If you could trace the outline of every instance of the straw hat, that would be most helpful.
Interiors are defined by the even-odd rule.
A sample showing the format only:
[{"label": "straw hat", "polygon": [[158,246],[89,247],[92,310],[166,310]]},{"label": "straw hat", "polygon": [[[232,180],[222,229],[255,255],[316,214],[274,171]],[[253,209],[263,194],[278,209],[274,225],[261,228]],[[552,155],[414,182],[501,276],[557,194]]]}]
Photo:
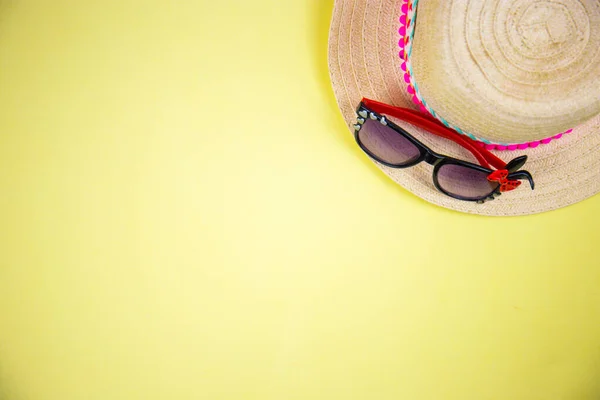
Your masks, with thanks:
[{"label": "straw hat", "polygon": [[[535,177],[536,191],[518,189],[492,202],[481,204],[453,199],[436,190],[431,179],[432,167],[424,162],[408,169],[396,169],[377,164],[392,179],[413,193],[434,204],[464,212],[495,216],[532,214],[556,209],[584,200],[600,191],[600,0],[408,0],[335,0],[329,47],[329,67],[335,95],[342,113],[351,131],[356,121],[356,107],[364,97],[397,106],[415,108],[433,116],[445,125],[474,140],[506,161],[522,155],[528,155],[526,168]],[[394,121],[436,152],[467,160],[474,160],[469,153],[451,142],[400,121]]]}]

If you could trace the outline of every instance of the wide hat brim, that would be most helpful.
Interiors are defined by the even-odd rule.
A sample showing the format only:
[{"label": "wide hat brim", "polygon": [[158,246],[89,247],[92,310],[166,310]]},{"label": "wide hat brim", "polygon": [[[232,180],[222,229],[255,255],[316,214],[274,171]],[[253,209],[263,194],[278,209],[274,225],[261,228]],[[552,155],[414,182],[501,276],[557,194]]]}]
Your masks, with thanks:
[{"label": "wide hat brim", "polygon": [[[461,212],[493,216],[505,216],[535,214],[560,208],[585,200],[600,191],[600,115],[574,129],[572,133],[548,144],[521,151],[501,151],[495,153],[506,161],[521,155],[527,155],[529,159],[524,168],[533,174],[536,186],[533,192],[526,185],[495,200],[481,204],[453,199],[439,192],[434,186],[432,179],[432,167],[424,162],[408,169],[396,169],[377,164],[389,177],[409,191],[431,203]],[[402,107],[416,108],[406,89],[400,63],[398,43],[402,0],[335,0],[329,42],[329,67],[334,92],[340,109],[351,133],[356,120],[356,108],[363,97]],[[404,123],[396,121],[425,144],[437,152],[467,160],[474,160],[469,153],[451,142]]]}]

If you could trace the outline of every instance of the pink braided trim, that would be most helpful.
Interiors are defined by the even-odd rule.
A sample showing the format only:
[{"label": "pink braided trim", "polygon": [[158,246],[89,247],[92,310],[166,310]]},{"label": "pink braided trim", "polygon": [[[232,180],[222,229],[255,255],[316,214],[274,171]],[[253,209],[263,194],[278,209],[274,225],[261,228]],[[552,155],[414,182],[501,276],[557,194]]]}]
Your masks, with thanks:
[{"label": "pink braided trim", "polygon": [[541,140],[515,144],[503,144],[487,143],[470,134],[467,134],[459,129],[449,124],[426,106],[424,101],[421,97],[419,91],[415,89],[416,85],[415,80],[411,73],[410,55],[412,46],[412,36],[414,32],[414,17],[416,10],[413,6],[413,0],[404,0],[401,7],[400,26],[399,32],[400,36],[399,44],[400,50],[399,55],[402,62],[400,67],[404,72],[404,79],[407,85],[407,91],[412,96],[412,100],[419,108],[422,112],[430,114],[442,122],[459,133],[469,137],[475,140],[477,145],[488,150],[510,151],[517,150],[523,150],[529,148],[535,148],[542,144],[547,144],[554,140],[560,139],[563,135],[571,133],[574,129],[570,129],[562,133]]}]

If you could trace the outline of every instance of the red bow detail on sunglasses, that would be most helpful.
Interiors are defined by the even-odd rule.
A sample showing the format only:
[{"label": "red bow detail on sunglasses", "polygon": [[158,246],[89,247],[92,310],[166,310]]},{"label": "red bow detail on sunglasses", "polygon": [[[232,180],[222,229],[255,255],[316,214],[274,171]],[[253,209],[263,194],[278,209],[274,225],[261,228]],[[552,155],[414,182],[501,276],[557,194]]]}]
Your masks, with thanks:
[{"label": "red bow detail on sunglasses", "polygon": [[521,185],[521,182],[517,180],[508,180],[509,171],[505,169],[500,169],[502,170],[497,170],[492,173],[487,177],[490,182],[496,182],[500,183],[500,192],[506,192],[511,191],[515,189]]}]

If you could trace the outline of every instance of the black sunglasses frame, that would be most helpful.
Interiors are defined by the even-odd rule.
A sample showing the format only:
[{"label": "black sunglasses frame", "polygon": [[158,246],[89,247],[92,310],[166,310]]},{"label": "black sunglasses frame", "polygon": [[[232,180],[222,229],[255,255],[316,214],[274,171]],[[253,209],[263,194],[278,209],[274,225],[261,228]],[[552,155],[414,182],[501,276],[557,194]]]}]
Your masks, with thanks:
[{"label": "black sunglasses frame", "polygon": [[[462,166],[490,174],[494,172],[494,170],[466,161],[437,153],[425,145],[405,130],[391,121],[383,115],[373,111],[367,107],[361,102],[356,111],[358,119],[356,125],[354,125],[354,133],[355,139],[360,148],[371,158],[381,164],[393,168],[402,169],[414,166],[424,161],[434,167],[432,177],[434,185],[437,190],[450,197],[464,201],[476,202],[480,204],[493,200],[502,194],[500,190],[501,185],[498,183],[492,191],[484,196],[473,198],[464,197],[449,192],[440,185],[438,178],[438,171],[445,165],[453,164]],[[398,165],[389,163],[373,154],[361,141],[359,133],[363,125],[369,118],[389,127],[404,137],[412,143],[419,149],[420,156],[404,164]],[[507,166],[510,173],[508,178],[519,179],[528,179],[533,190],[534,184],[530,174],[526,171],[516,171],[525,164],[527,157],[521,156],[511,161]]]}]

